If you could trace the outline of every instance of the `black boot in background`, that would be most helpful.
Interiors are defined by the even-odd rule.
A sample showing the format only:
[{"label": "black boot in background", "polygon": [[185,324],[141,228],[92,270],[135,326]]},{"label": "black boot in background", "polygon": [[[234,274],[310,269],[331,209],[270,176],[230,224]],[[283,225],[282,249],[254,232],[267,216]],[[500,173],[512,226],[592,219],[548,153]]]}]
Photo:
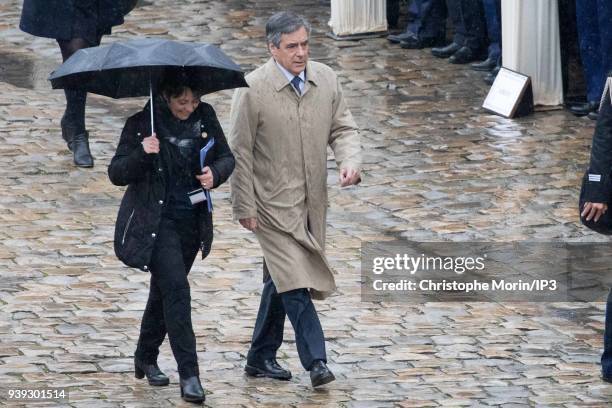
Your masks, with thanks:
[{"label": "black boot in background", "polygon": [[66,142],[69,149],[72,150],[72,142],[75,136],[85,132],[85,109],[87,93],[83,91],[70,89],[65,89],[64,91],[66,99],[66,109],[61,120],[62,137]]},{"label": "black boot in background", "polygon": [[88,140],[88,132],[86,131],[74,136],[72,143],[72,148],[74,159],[74,164],[79,167],[83,167],[90,168],[94,165],[93,161],[93,157],[91,155]]}]

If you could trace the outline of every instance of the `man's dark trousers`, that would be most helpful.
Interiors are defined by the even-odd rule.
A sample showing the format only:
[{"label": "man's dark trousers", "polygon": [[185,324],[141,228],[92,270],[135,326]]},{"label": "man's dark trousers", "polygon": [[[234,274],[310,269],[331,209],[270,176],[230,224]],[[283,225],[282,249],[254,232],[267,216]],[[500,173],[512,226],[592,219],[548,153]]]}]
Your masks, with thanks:
[{"label": "man's dark trousers", "polygon": [[251,347],[247,357],[247,364],[257,366],[265,360],[274,358],[283,341],[283,334],[285,315],[287,315],[294,329],[297,349],[301,363],[307,371],[315,360],[321,360],[327,363],[325,348],[325,339],[321,325],[309,293],[307,289],[296,289],[279,294],[269,274],[265,274],[266,276],[262,293],[260,306],[254,330]]},{"label": "man's dark trousers", "polygon": [[449,15],[452,21],[455,33],[454,34],[453,42],[471,49],[477,51],[483,50],[486,43],[486,24],[484,16],[483,4],[481,0],[446,0]]},{"label": "man's dark trousers", "polygon": [[609,49],[612,45],[612,3],[608,0],[576,0],[576,9],[577,25],[581,56],[587,87],[587,102],[599,102],[603,91],[607,74],[612,70],[612,53]]},{"label": "man's dark trousers", "polygon": [[501,57],[501,0],[482,0],[483,4],[489,42],[488,54],[488,58],[494,60],[498,61],[498,65],[500,65]]},{"label": "man's dark trousers", "polygon": [[444,39],[446,34],[446,22],[447,14],[446,5],[444,0],[413,0],[410,4],[408,11],[409,19],[406,31],[411,32],[421,39]]}]

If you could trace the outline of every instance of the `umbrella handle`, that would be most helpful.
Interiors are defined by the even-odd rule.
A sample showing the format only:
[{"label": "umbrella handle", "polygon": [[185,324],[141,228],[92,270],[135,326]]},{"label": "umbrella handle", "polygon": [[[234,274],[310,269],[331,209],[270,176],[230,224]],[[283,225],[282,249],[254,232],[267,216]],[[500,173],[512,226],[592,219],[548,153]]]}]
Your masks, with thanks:
[{"label": "umbrella handle", "polygon": [[150,78],[150,114],[151,126],[151,130],[152,134],[155,133],[154,126],[154,112],[153,114],[154,109],[154,105],[152,88],[152,84],[151,77]]}]

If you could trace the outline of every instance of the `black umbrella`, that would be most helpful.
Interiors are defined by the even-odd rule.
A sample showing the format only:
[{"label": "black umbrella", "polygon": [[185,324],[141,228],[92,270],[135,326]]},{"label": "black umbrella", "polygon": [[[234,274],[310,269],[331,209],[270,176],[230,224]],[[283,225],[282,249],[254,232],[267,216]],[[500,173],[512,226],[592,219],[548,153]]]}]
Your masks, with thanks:
[{"label": "black umbrella", "polygon": [[116,98],[150,96],[153,102],[152,95],[164,73],[169,69],[181,68],[190,76],[196,89],[203,94],[210,93],[225,89],[248,86],[240,67],[215,46],[208,44],[145,38],[79,50],[49,76],[53,89],[77,89],[92,93]]}]

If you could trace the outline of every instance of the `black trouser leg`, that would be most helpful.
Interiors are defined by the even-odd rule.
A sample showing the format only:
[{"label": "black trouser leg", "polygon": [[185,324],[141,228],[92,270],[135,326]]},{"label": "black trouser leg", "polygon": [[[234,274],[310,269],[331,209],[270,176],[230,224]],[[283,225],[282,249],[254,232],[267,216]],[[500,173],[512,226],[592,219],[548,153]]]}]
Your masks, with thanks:
[{"label": "black trouser leg", "polygon": [[462,18],[461,9],[461,0],[446,0],[447,10],[452,23],[454,35],[453,36],[453,42],[460,45],[465,45],[466,38],[465,37],[466,31],[464,26],[464,22]]},{"label": "black trouser leg", "polygon": [[295,332],[296,344],[301,363],[306,370],[309,370],[312,364],[316,360],[321,360],[327,363],[325,348],[325,341],[323,331],[315,308],[307,289],[298,289],[286,292],[280,294],[286,313],[290,320]]},{"label": "black trouser leg", "polygon": [[147,306],[143,320],[145,331],[141,333],[138,349],[136,354],[150,357],[156,354],[165,334],[159,323],[159,310],[162,309],[163,319],[181,378],[187,378],[199,374],[196,350],[196,343],[191,320],[190,289],[187,276],[197,253],[199,245],[197,234],[194,230],[195,220],[190,218],[185,220],[174,220],[163,218],[161,222],[151,262],[152,284],[152,290],[157,288],[161,297],[161,309],[159,303],[159,297],[154,293],[150,294],[151,307]]},{"label": "black trouser leg", "polygon": [[166,335],[166,330],[162,302],[162,297],[161,293],[152,274],[150,282],[150,291],[146,307],[142,319],[139,338],[137,348],[135,353],[135,357],[148,364],[152,364],[156,362],[159,354],[159,349]]},{"label": "black trouser leg", "polygon": [[307,371],[315,360],[322,360],[326,362],[325,341],[323,331],[312,300],[307,289],[298,289],[278,294],[271,278],[267,275],[262,293],[261,301],[253,336],[252,344],[247,357],[247,364],[251,365],[266,359],[274,358],[282,343],[285,314],[288,316],[294,329],[298,353],[303,366]]},{"label": "black trouser leg", "polygon": [[446,21],[447,15],[446,4],[444,0],[415,0],[409,5],[416,17],[413,22],[409,25],[409,29],[419,37],[423,39],[444,39],[446,35]]},{"label": "black trouser leg", "polygon": [[285,318],[285,310],[280,295],[278,294],[270,276],[267,272],[265,262],[264,263],[264,273],[266,276],[263,289],[258,313],[253,334],[251,346],[247,356],[247,364],[254,365],[268,359],[275,358],[277,351],[282,344]]},{"label": "black trouser leg", "polygon": [[486,28],[486,23],[484,15],[484,9],[482,0],[460,0],[461,25],[460,26],[463,31],[463,35],[465,38],[465,43],[464,45],[473,50],[484,50],[487,41]]}]

